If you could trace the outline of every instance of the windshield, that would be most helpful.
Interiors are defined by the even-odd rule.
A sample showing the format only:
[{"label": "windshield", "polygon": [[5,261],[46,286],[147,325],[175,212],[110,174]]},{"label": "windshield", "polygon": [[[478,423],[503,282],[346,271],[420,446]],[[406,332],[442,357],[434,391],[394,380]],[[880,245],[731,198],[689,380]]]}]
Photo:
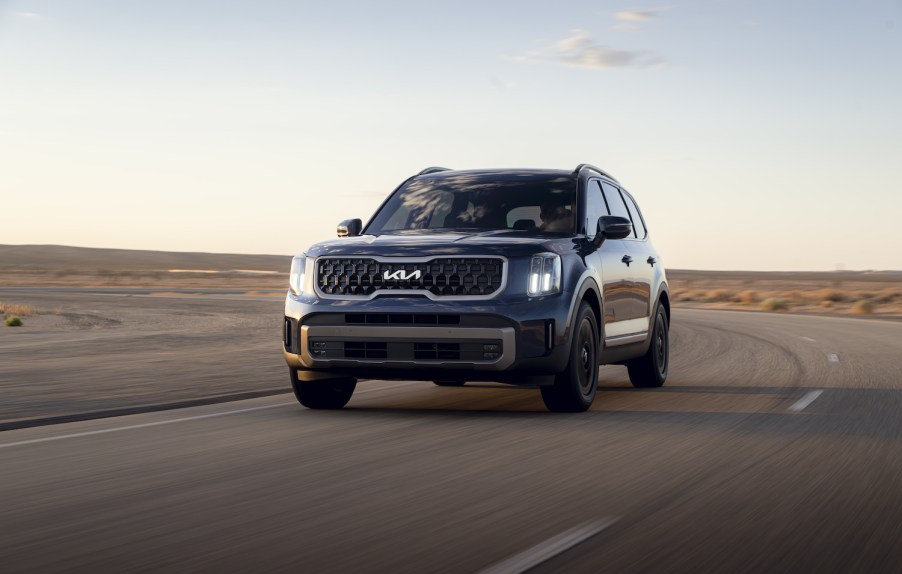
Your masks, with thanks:
[{"label": "windshield", "polygon": [[511,171],[500,173],[458,173],[418,178],[408,183],[391,197],[376,215],[366,230],[367,234],[376,235],[416,230],[463,231],[511,230],[540,233],[575,233],[575,215],[576,183],[573,178],[561,174]]}]

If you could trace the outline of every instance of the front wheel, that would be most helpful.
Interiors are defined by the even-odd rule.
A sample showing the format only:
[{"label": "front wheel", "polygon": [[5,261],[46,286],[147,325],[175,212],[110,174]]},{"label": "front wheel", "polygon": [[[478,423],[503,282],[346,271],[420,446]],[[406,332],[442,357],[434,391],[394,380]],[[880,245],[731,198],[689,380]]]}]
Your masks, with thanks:
[{"label": "front wheel", "polygon": [[357,379],[348,377],[333,379],[309,381],[299,381],[296,369],[290,368],[290,378],[294,394],[299,403],[310,409],[341,409],[348,403],[356,387]]},{"label": "front wheel", "polygon": [[543,400],[548,410],[555,412],[582,412],[588,410],[595,398],[599,371],[599,330],[593,310],[586,302],[582,302],[579,307],[574,325],[574,331],[567,368],[555,377],[554,385],[540,387]]},{"label": "front wheel", "polygon": [[666,313],[663,307],[659,302],[656,310],[649,349],[646,354],[639,358],[632,360],[627,363],[630,380],[634,387],[641,388],[654,388],[661,387],[665,382],[669,368],[669,327]]}]

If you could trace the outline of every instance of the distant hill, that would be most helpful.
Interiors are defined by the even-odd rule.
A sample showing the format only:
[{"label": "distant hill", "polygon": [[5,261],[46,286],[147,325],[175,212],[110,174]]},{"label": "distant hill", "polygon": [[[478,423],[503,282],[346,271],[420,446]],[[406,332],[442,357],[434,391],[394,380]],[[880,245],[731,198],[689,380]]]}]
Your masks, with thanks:
[{"label": "distant hill", "polygon": [[230,254],[191,252],[175,252],[77,247],[54,245],[0,245],[0,270],[7,271],[29,272],[45,270],[123,270],[140,271],[181,269],[204,270],[234,270],[239,269],[269,271],[288,273],[291,257],[278,255]]}]

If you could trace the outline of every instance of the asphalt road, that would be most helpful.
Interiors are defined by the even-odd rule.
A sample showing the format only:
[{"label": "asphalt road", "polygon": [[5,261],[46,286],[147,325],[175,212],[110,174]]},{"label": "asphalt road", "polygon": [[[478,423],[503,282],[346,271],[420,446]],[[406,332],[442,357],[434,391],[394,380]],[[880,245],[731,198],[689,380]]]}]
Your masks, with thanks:
[{"label": "asphalt road", "polygon": [[148,571],[459,572],[495,571],[576,572],[759,572],[764,571],[899,572],[902,560],[902,322],[678,309],[674,314],[672,372],[666,388],[636,391],[628,386],[623,367],[602,368],[601,392],[589,413],[570,415],[545,413],[536,390],[474,384],[458,389],[407,382],[364,381],[347,409],[335,412],[306,411],[285,396],[2,432],[0,436],[0,571]]}]

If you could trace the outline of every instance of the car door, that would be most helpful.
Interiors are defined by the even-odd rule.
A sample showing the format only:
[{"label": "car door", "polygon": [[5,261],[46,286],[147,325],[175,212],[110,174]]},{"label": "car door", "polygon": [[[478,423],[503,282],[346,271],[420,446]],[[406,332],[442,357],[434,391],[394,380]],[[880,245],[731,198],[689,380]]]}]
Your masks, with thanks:
[{"label": "car door", "polygon": [[[629,343],[642,338],[647,333],[650,301],[650,292],[653,275],[648,264],[643,241],[637,238],[636,224],[630,237],[620,240],[606,240],[600,249],[603,269],[603,292],[605,312],[605,336],[606,344]],[[603,195],[609,214],[632,219],[627,203],[617,187],[607,182],[601,181]]]},{"label": "car door", "polygon": [[[586,185],[584,219],[581,223],[587,237],[590,241],[594,239],[597,231],[597,221],[602,216],[609,214],[603,197],[600,179],[589,179]],[[603,243],[600,249],[590,251],[586,257],[586,263],[592,272],[599,286],[604,287],[604,272],[605,264],[604,260],[606,252]],[[603,320],[606,327],[608,319],[607,311],[608,307],[607,300],[604,304],[605,314]]]}]

